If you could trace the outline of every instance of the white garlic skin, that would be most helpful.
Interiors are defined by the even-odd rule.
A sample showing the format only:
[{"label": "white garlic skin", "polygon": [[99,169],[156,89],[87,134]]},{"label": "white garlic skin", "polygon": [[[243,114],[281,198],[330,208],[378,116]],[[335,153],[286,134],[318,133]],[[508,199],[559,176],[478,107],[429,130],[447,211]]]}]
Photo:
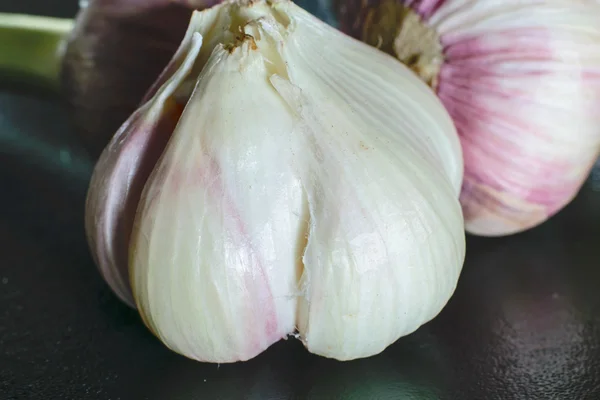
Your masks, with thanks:
[{"label": "white garlic skin", "polygon": [[[463,218],[458,200],[463,172],[460,145],[452,121],[432,91],[393,58],[338,32],[288,1],[229,2],[194,14],[187,35],[170,68],[176,76],[163,78],[164,84],[150,101],[150,106],[167,98],[191,96],[172,136],[142,193],[131,238],[129,267],[133,296],[146,325],[171,349],[195,360],[224,363],[251,359],[277,341],[297,332],[309,352],[344,361],[373,355],[436,316],[454,292],[464,259],[465,245]],[[240,25],[247,36],[242,40],[234,40]]]}]

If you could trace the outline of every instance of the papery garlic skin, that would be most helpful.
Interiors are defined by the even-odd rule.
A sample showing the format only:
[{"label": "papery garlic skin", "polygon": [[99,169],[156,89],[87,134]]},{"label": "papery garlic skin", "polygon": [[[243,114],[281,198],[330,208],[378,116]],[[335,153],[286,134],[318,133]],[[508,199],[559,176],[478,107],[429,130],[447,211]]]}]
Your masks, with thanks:
[{"label": "papery garlic skin", "polygon": [[180,80],[190,73],[193,63],[187,62],[154,94],[155,102],[147,103],[136,111],[117,132],[96,163],[89,187],[86,202],[85,226],[87,239],[94,259],[104,279],[119,298],[130,306],[135,307],[129,280],[128,262],[129,244],[134,218],[143,188],[179,120],[183,106],[177,102],[174,96]]},{"label": "papery garlic skin", "polygon": [[[340,33],[288,1],[232,1],[195,14],[180,49],[155,86],[156,93],[139,113],[162,109],[168,103],[187,104],[171,137],[142,190],[129,246],[129,270],[133,297],[146,325],[172,350],[196,360],[223,363],[251,359],[288,334],[297,336],[312,353],[341,360],[372,356],[436,316],[454,292],[464,259],[465,243],[463,218],[458,198],[462,181],[462,157],[458,137],[448,114],[430,89],[393,58]],[[144,144],[149,132],[131,127],[109,146],[106,165],[118,166],[127,153],[120,151],[117,142]],[[128,186],[125,169],[109,168],[116,181],[93,195],[103,204],[102,193]]]},{"label": "papery garlic skin", "polygon": [[[537,226],[560,210],[574,198],[587,177],[600,149],[600,11],[600,3],[593,0],[572,1],[568,0],[509,0],[500,2],[493,0],[444,0],[422,1],[350,0],[338,2],[344,30],[374,45],[378,42],[388,45],[387,51],[393,54],[407,41],[397,32],[402,26],[401,19],[393,20],[394,10],[410,9],[422,19],[422,24],[439,37],[440,63],[433,87],[452,117],[462,141],[465,166],[465,175],[461,198],[468,231],[477,235],[493,236],[512,234]],[[367,21],[368,14],[385,12],[388,21]]]},{"label": "papery garlic skin", "polygon": [[165,152],[147,186],[138,209],[138,225],[134,231],[131,262],[133,287],[140,311],[153,331],[175,351],[201,360],[223,362],[233,359],[249,359],[264,350],[267,346],[294,331],[297,285],[300,275],[301,242],[297,240],[304,235],[301,182],[293,175],[289,152],[293,121],[283,101],[265,80],[267,76],[265,62],[258,51],[249,51],[247,44],[230,54],[225,49],[217,48],[198,79],[199,83]]}]

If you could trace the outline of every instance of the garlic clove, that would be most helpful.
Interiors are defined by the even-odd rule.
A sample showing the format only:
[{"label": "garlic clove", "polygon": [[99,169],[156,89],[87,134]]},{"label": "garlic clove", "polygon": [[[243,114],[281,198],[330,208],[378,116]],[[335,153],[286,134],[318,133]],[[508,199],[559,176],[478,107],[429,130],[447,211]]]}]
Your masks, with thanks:
[{"label": "garlic clove", "polygon": [[[342,360],[349,360],[379,353],[400,337],[411,333],[438,313],[454,290],[462,262],[463,253],[462,216],[457,202],[450,201],[446,204],[431,204],[423,194],[437,198],[454,199],[457,191],[447,182],[443,185],[431,178],[437,171],[417,153],[406,153],[400,162],[397,158],[398,152],[386,151],[384,137],[381,141],[363,132],[368,131],[361,116],[353,118],[326,103],[308,101],[302,108],[302,119],[307,124],[298,129],[306,136],[306,148],[315,148],[308,161],[310,165],[303,180],[310,211],[310,228],[303,258],[304,270],[297,326],[303,343],[313,353]],[[355,140],[334,139],[343,131]],[[278,85],[290,84],[281,79]]]},{"label": "garlic clove", "polygon": [[342,30],[392,54],[409,66],[434,88],[456,124],[462,142],[465,165],[465,175],[461,199],[468,232],[485,236],[500,236],[520,232],[539,225],[565,207],[579,191],[600,151],[600,119],[597,106],[600,95],[600,3],[593,1],[504,1],[484,0],[467,2],[460,0],[422,2],[399,2],[394,0],[336,1],[334,6],[340,17]]},{"label": "garlic clove", "polygon": [[[175,128],[184,106],[178,102],[175,92],[181,82],[191,71],[193,63],[189,60],[182,63],[181,67],[157,93],[152,103],[147,103],[132,115],[115,135],[97,162],[90,183],[86,204],[86,232],[94,259],[107,283],[120,298],[130,306],[134,306],[128,275],[128,250],[133,221],[142,190],[148,178]],[[195,42],[188,50],[192,56],[198,53],[201,43]]]},{"label": "garlic clove", "polygon": [[150,328],[173,350],[202,361],[225,362],[252,358],[294,330],[296,302],[295,290],[300,271],[300,263],[303,207],[300,181],[294,176],[287,152],[293,121],[284,103],[265,81],[266,65],[259,52],[247,50],[249,43],[230,54],[224,48],[216,48],[198,80],[198,85],[164,154],[148,183],[138,209],[138,217],[131,246],[131,266],[133,287],[140,311]]},{"label": "garlic clove", "polygon": [[304,146],[314,151],[297,153],[312,155],[303,163],[311,165],[303,180],[310,208],[311,224],[303,260],[305,271],[303,277],[297,328],[305,345],[313,353],[344,360],[377,354],[400,337],[411,333],[438,313],[454,290],[464,255],[463,222],[459,204],[454,200],[459,194],[462,181],[462,161],[459,142],[450,119],[431,91],[404,68],[395,69],[384,54],[376,51],[367,52],[362,44],[348,39],[323,47],[323,38],[337,33],[307,14],[299,13],[294,34],[282,51],[289,66],[290,81],[274,76],[275,86],[293,109],[300,110],[302,125],[297,128],[298,136],[305,138]]},{"label": "garlic clove", "polygon": [[[183,64],[172,63],[175,76],[190,62],[194,64],[186,78],[166,81],[178,83],[174,96],[187,102],[186,107],[165,149],[143,189],[131,234],[129,268],[133,295],[144,322],[170,349],[193,359],[220,363],[251,359],[284,336],[297,333],[309,351],[343,361],[375,354],[437,315],[454,291],[464,257],[463,219],[458,199],[462,176],[462,159],[454,125],[432,91],[392,58],[338,32],[288,1],[231,1],[193,15],[186,38],[203,46],[196,54],[182,46]],[[147,103],[154,105],[166,84]]]}]

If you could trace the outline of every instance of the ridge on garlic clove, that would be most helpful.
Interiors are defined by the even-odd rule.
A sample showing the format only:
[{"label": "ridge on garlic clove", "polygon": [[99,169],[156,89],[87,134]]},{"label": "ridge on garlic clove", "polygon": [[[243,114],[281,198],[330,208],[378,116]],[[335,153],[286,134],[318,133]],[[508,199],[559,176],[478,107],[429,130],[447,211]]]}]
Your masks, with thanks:
[{"label": "ridge on garlic clove", "polygon": [[90,186],[86,211],[88,239],[101,271],[115,292],[138,309],[146,325],[166,346],[181,354],[200,361],[224,363],[251,359],[282,338],[295,334],[310,352],[342,361],[372,356],[436,316],[454,292],[464,259],[465,239],[459,196],[463,171],[459,140],[450,117],[432,91],[408,70],[388,55],[343,34],[288,1],[228,1],[204,11],[194,13],[181,47],[151,90],[148,100],[118,131],[98,162]]}]

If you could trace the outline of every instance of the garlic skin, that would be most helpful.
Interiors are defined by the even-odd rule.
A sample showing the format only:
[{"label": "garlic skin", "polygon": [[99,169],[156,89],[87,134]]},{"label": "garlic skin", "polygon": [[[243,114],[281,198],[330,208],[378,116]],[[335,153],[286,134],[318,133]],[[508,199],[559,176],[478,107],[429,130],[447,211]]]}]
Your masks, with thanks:
[{"label": "garlic skin", "polygon": [[[451,119],[433,92],[407,69],[391,57],[337,31],[289,1],[229,1],[193,15],[182,45],[153,89],[154,95],[124,126],[107,147],[93,179],[88,198],[88,231],[98,253],[110,259],[111,248],[101,244],[114,237],[108,225],[132,216],[121,207],[141,192],[129,245],[129,262],[106,263],[106,268],[129,272],[133,299],[146,325],[164,344],[176,352],[199,361],[225,363],[251,359],[287,335],[297,336],[310,352],[342,361],[372,356],[436,316],[454,292],[466,252],[463,218],[458,199],[463,171],[460,144]],[[157,121],[170,121],[184,103],[184,110],[145,184],[129,185],[135,172],[125,164],[145,152],[140,149],[168,132]],[[115,193],[111,207],[107,206],[107,193]]]},{"label": "garlic skin", "polygon": [[579,191],[600,152],[600,3],[593,0],[509,0],[500,2],[493,0],[436,0],[430,1],[394,0],[338,1],[335,7],[339,12],[342,30],[397,57],[410,66],[434,88],[452,117],[460,136],[464,154],[465,174],[461,200],[468,233],[486,236],[510,235],[537,226],[566,206]]}]

